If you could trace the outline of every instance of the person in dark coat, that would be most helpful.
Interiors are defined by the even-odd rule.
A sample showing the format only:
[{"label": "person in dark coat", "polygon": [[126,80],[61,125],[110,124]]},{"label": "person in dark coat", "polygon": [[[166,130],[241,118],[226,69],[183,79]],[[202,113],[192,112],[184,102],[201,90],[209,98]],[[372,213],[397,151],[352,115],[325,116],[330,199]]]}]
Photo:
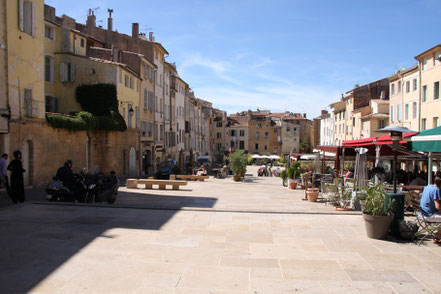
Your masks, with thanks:
[{"label": "person in dark coat", "polygon": [[23,168],[21,160],[22,159],[22,155],[21,151],[17,150],[13,154],[15,159],[10,162],[7,168],[7,170],[11,171],[10,183],[11,191],[11,197],[14,203],[21,202],[21,203],[25,201],[24,185],[23,174],[25,171]]},{"label": "person in dark coat", "polygon": [[80,191],[76,185],[74,175],[72,169],[73,164],[72,160],[67,160],[62,167],[60,167],[57,171],[56,178],[62,182],[69,190],[73,192],[75,199],[82,203],[83,199],[83,198]]}]

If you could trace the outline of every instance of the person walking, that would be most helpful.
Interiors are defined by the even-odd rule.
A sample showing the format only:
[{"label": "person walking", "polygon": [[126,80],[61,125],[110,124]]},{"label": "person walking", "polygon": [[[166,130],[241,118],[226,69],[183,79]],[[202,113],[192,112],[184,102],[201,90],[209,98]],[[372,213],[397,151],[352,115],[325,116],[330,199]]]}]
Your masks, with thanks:
[{"label": "person walking", "polygon": [[8,195],[15,204],[17,202],[12,198],[12,194],[8,179],[7,166],[8,154],[4,153],[0,159],[0,182],[4,183],[6,190]]},{"label": "person walking", "polygon": [[8,164],[7,170],[11,171],[11,197],[14,203],[21,202],[21,203],[25,201],[24,185],[23,174],[25,171],[22,166],[22,161],[21,163],[22,155],[21,151],[17,150],[13,152],[14,159]]}]

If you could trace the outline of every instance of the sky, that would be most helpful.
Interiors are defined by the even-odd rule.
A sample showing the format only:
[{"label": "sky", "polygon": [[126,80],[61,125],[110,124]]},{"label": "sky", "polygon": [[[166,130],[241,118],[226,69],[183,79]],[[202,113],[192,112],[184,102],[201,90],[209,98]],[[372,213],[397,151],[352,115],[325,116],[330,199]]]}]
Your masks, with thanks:
[{"label": "sky", "polygon": [[357,84],[361,85],[392,76],[399,68],[407,68],[416,64],[415,56],[436,45],[441,43],[441,3],[437,0],[352,0],[348,1],[332,0],[170,0],[150,1],[78,0],[74,2],[62,0],[45,0],[46,4],[56,7],[56,16],[65,14],[75,18],[77,22],[85,23],[88,8],[96,9],[97,24],[107,27],[108,8],[113,9],[114,30],[131,35],[131,24],[138,21],[141,31],[147,34],[152,30],[156,41],[161,43],[169,53],[167,61],[176,63],[180,77],[188,83],[197,97],[212,102],[214,107],[226,110],[229,114],[248,109],[268,109],[275,113],[287,111],[305,113],[311,119],[319,115],[321,110],[340,98],[342,93],[349,91]]}]

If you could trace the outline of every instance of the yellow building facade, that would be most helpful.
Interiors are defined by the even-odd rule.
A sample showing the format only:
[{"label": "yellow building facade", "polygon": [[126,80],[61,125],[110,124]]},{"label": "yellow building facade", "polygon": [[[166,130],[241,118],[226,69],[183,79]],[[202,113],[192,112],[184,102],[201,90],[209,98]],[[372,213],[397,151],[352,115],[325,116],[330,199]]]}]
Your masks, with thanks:
[{"label": "yellow building facade", "polygon": [[418,61],[420,80],[421,80],[420,97],[421,104],[420,109],[420,131],[433,128],[440,126],[441,108],[440,90],[441,74],[441,43],[415,57]]}]

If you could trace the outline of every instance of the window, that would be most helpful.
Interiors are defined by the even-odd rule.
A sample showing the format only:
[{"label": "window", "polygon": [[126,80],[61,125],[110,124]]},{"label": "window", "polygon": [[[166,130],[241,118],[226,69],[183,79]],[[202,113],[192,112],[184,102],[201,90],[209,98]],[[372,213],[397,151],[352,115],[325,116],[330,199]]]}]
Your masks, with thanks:
[{"label": "window", "polygon": [[137,106],[135,106],[135,125],[138,130],[139,128],[139,107]]},{"label": "window", "polygon": [[126,74],[124,74],[124,79],[125,87],[129,87],[129,76]]},{"label": "window", "polygon": [[148,93],[147,89],[144,89],[144,108],[145,110],[148,109]]},{"label": "window", "polygon": [[216,127],[222,127],[222,123],[223,122],[219,121],[216,123]]},{"label": "window", "polygon": [[438,65],[440,62],[440,51],[438,51],[434,53],[434,65]]},{"label": "window", "polygon": [[130,76],[129,80],[130,84],[130,88],[133,89],[134,89],[134,81],[132,76]]},{"label": "window", "polygon": [[390,114],[390,118],[391,122],[394,122],[395,121],[394,112],[394,106],[391,106]]},{"label": "window", "polygon": [[221,139],[223,137],[221,135],[223,134],[221,132],[217,132],[217,139]]},{"label": "window", "polygon": [[278,127],[274,128],[274,133],[277,133],[278,132],[278,128],[276,128]]},{"label": "window", "polygon": [[427,69],[427,58],[423,58],[422,65],[422,69],[425,70]]},{"label": "window", "polygon": [[257,142],[255,145],[255,149],[258,150],[259,146]]},{"label": "window", "polygon": [[36,33],[36,4],[28,0],[19,0],[19,29],[22,31],[27,34],[35,37]]},{"label": "window", "polygon": [[[269,137],[269,133],[267,132],[265,132],[265,138],[268,138]],[[266,150],[266,149],[265,148],[265,150]]]},{"label": "window", "polygon": [[45,25],[45,37],[52,40],[54,39],[54,30],[51,26]]},{"label": "window", "polygon": [[257,123],[257,127],[262,128],[262,124],[261,123]]},{"label": "window", "polygon": [[402,115],[401,117],[402,112],[401,111],[402,106],[403,105],[399,104],[397,106],[397,121],[401,121],[402,119]]},{"label": "window", "polygon": [[426,118],[422,119],[422,130],[426,130],[426,119],[424,119]]},{"label": "window", "polygon": [[433,128],[435,128],[439,126],[439,118],[438,117],[434,117],[433,120]]},{"label": "window", "polygon": [[413,111],[412,117],[414,120],[417,116],[417,103],[415,102],[414,101],[412,105],[413,108],[412,113]]},{"label": "window", "polygon": [[381,129],[385,127],[386,127],[386,120],[382,119],[384,120],[378,120],[378,128]]},{"label": "window", "polygon": [[258,132],[256,132],[256,139],[259,139],[260,135],[260,133]]},{"label": "window", "polygon": [[54,79],[54,61],[53,57],[49,56],[45,56],[45,80],[46,82],[50,82],[52,83]]},{"label": "window", "polygon": [[149,69],[147,65],[144,63],[143,66],[143,74],[144,78],[147,78],[148,76]]},{"label": "window", "polygon": [[222,145],[223,144],[219,143],[217,145],[217,150],[220,151],[222,147]]},{"label": "window", "polygon": [[427,85],[423,86],[422,101],[425,102],[427,101]]},{"label": "window", "polygon": [[230,136],[235,137],[236,135],[236,131],[235,130],[231,130],[230,132]]},{"label": "window", "polygon": [[416,91],[417,89],[417,83],[418,85],[417,80],[416,78],[414,79],[413,80],[413,91]]},{"label": "window", "polygon": [[391,84],[391,90],[393,96],[395,93],[395,84],[393,84],[395,83]]},{"label": "window", "polygon": [[73,63],[61,63],[60,66],[60,81],[63,82],[68,82],[75,81],[75,63],[71,62]]},{"label": "window", "polygon": [[155,101],[154,92],[150,92],[149,90],[148,94],[149,98],[148,99],[148,108],[152,113],[155,109]]},{"label": "window", "polygon": [[245,144],[244,143],[246,142],[242,141],[239,141],[239,149],[240,149],[244,150],[245,148]]},{"label": "window", "polygon": [[397,92],[397,93],[401,93],[401,81],[398,81]]},{"label": "window", "polygon": [[264,150],[267,150],[267,145],[265,145],[264,148]]},{"label": "window", "polygon": [[405,118],[403,118],[407,121],[409,118],[409,104],[405,104]]},{"label": "window", "polygon": [[409,93],[410,91],[410,81],[407,81],[406,84],[406,93]]},{"label": "window", "polygon": [[46,96],[45,99],[45,111],[47,112],[58,113],[58,98],[49,96]]},{"label": "window", "polygon": [[85,44],[84,40],[85,41],[82,37],[80,40],[80,46],[84,48]]},{"label": "window", "polygon": [[438,81],[439,82],[435,82],[434,85],[434,100],[439,99],[440,89],[440,82]]},{"label": "window", "polygon": [[239,136],[245,136],[245,130],[240,130],[239,132]]}]

